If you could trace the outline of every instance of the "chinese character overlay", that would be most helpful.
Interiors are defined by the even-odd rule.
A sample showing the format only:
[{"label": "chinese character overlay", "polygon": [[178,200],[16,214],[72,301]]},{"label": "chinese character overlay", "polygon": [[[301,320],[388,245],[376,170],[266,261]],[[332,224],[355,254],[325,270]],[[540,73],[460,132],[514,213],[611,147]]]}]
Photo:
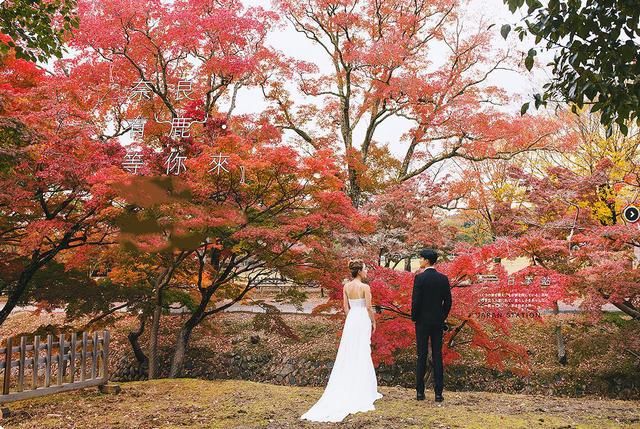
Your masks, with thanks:
[{"label": "chinese character overlay", "polygon": [[175,139],[176,138],[182,138],[190,136],[189,132],[189,128],[192,122],[191,118],[178,117],[172,119],[171,126],[170,136]]},{"label": "chinese character overlay", "polygon": [[182,171],[186,171],[186,167],[184,164],[184,160],[186,160],[186,156],[182,156],[176,151],[172,151],[165,163],[167,166],[166,174],[172,174],[179,175]]},{"label": "chinese character overlay", "polygon": [[133,140],[141,140],[144,136],[144,127],[147,120],[140,118],[136,118],[129,121],[130,127],[130,138]]},{"label": "chinese character overlay", "polygon": [[215,165],[210,169],[207,171],[211,172],[215,170],[216,170],[218,175],[219,175],[221,170],[224,170],[226,172],[230,171],[225,168],[225,165],[229,164],[228,163],[228,156],[222,155],[223,154],[213,155],[210,165]]},{"label": "chinese character overlay", "polygon": [[143,158],[142,154],[138,152],[128,151],[127,152],[124,157],[122,165],[123,169],[133,174],[137,174],[139,168],[144,165]]},{"label": "chinese character overlay", "polygon": [[137,97],[139,101],[143,98],[149,99],[151,98],[150,94],[152,93],[152,87],[150,81],[139,80],[132,89],[129,98],[135,98]]},{"label": "chinese character overlay", "polygon": [[177,85],[176,90],[176,100],[180,100],[186,98],[190,100],[193,100],[188,96],[193,93],[192,88],[192,81],[180,80]]}]

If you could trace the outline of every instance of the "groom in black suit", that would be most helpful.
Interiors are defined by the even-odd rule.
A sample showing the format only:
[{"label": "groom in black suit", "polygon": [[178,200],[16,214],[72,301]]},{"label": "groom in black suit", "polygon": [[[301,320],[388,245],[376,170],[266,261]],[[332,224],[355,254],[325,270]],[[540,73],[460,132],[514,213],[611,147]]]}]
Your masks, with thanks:
[{"label": "groom in black suit", "polygon": [[412,299],[411,319],[415,322],[417,353],[416,386],[418,400],[424,400],[424,380],[426,368],[429,341],[431,342],[434,378],[435,401],[443,402],[443,372],[442,353],[443,331],[445,327],[445,321],[451,308],[452,302],[450,286],[447,276],[438,272],[433,266],[437,260],[438,254],[433,249],[424,249],[419,253],[421,270],[414,279]]}]

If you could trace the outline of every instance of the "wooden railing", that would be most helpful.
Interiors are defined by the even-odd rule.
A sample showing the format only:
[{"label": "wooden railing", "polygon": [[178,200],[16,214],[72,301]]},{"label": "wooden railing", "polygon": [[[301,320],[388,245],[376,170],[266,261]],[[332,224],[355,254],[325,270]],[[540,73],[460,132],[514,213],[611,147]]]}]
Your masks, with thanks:
[{"label": "wooden railing", "polygon": [[0,404],[66,391],[107,384],[108,377],[109,332],[105,331],[89,333],[84,332],[79,336],[75,333],[70,334],[48,335],[45,340],[39,336],[31,337],[7,337],[3,342],[4,347],[0,347],[0,357],[4,359],[0,364],[0,369],[3,373],[2,395],[0,395]]}]

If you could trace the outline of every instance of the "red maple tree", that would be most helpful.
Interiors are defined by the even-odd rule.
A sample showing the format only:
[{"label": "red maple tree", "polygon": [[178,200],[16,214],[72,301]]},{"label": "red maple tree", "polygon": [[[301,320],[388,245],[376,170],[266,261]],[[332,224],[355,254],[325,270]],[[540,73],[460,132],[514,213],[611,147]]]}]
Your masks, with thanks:
[{"label": "red maple tree", "polygon": [[45,73],[32,63],[16,59],[10,53],[0,59],[0,76],[2,120],[0,124],[2,135],[2,168],[0,172],[0,245],[3,288],[8,297],[0,312],[0,323],[4,322],[19,301],[25,298],[34,275],[54,259],[79,246],[102,244],[109,239],[114,230],[110,226],[110,220],[117,209],[111,205],[114,195],[108,184],[117,181],[123,173],[119,166],[122,149],[116,142],[102,140],[96,137],[101,134],[96,128],[82,87],[75,86],[73,81],[62,73],[55,72]]},{"label": "red maple tree", "polygon": [[[463,5],[455,1],[424,2],[402,1],[359,1],[329,2],[318,0],[307,2],[279,0],[277,7],[300,35],[320,49],[330,67],[326,72],[313,65],[287,59],[275,64],[271,73],[264,75],[263,92],[274,103],[264,112],[283,129],[292,131],[310,148],[331,147],[343,155],[343,167],[347,174],[347,191],[355,206],[359,207],[390,184],[401,182],[438,169],[444,160],[455,159],[479,160],[505,158],[541,147],[556,127],[544,120],[505,113],[497,107],[508,100],[506,92],[488,83],[489,76],[515,62],[507,51],[496,51],[491,45],[497,31],[484,22],[472,25],[461,17]],[[390,146],[379,141],[382,125],[391,125],[405,129],[402,139],[402,156],[397,160],[391,153]],[[300,102],[288,83],[295,79],[304,101]]]}]

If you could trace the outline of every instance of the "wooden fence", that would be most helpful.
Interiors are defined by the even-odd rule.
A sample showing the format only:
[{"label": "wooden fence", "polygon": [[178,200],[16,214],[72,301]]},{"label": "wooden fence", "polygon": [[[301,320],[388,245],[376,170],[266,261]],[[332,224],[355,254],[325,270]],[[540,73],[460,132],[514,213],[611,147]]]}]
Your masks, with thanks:
[{"label": "wooden fence", "polygon": [[87,387],[105,385],[108,379],[109,332],[105,330],[100,332],[73,334],[48,335],[45,340],[39,336],[29,337],[7,337],[3,342],[4,347],[0,347],[0,358],[5,358],[0,363],[0,369],[3,373],[2,395],[0,395],[0,404]]}]

